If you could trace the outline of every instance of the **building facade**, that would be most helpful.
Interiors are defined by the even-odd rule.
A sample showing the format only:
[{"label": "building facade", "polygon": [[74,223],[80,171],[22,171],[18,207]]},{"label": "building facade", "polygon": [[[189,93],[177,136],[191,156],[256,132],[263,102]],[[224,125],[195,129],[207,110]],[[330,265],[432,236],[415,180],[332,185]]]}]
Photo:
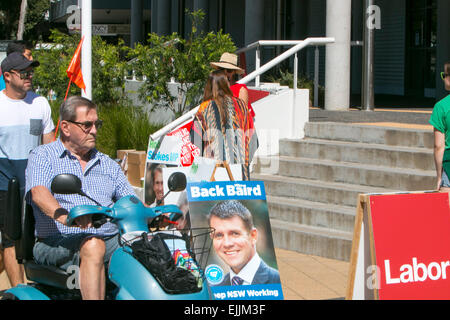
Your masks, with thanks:
[{"label": "building facade", "polygon": [[[217,31],[221,29],[232,36],[236,46],[240,48],[258,40],[302,40],[308,37],[327,37],[327,1],[345,1],[341,0],[133,0],[129,1],[113,0],[92,0],[93,8],[93,24],[134,24],[140,27],[131,27],[129,33],[122,35],[128,42],[136,42],[145,41],[145,35],[149,32],[155,32],[162,35],[177,32],[185,36],[189,35],[191,23],[185,11],[202,9],[206,14],[201,27],[205,31]],[[374,31],[374,94],[421,98],[440,99],[446,95],[440,76],[444,63],[450,60],[450,0],[373,0],[380,10],[380,28]],[[351,7],[351,17],[343,17],[343,23],[349,23],[351,31],[350,64],[350,75],[349,94],[357,95],[361,93],[362,56],[362,47],[359,42],[363,40],[364,28],[367,17],[363,0],[349,0]],[[312,79],[314,72],[314,47],[300,51],[299,58],[299,73]],[[51,18],[63,20],[68,16],[64,11],[69,4],[76,4],[82,0],[61,0],[52,4]],[[325,66],[326,56],[326,47],[320,47],[319,81],[321,85],[325,85],[325,75],[327,68],[336,68],[340,66]],[[267,62],[278,54],[282,48],[265,47],[262,52],[262,63]],[[248,73],[254,69],[254,52],[248,52],[246,59]],[[292,71],[292,60],[284,65]]]}]

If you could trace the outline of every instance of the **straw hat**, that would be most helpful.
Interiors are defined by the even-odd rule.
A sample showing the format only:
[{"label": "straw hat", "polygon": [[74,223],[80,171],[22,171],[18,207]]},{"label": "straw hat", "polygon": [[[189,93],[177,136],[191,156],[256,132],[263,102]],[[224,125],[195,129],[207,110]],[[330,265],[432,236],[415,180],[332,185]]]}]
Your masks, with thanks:
[{"label": "straw hat", "polygon": [[239,67],[238,66],[237,62],[239,57],[235,54],[226,52],[222,54],[222,55],[219,62],[211,62],[210,65],[214,68],[216,69],[221,68],[225,69],[236,70],[236,74],[241,74],[245,71]]}]

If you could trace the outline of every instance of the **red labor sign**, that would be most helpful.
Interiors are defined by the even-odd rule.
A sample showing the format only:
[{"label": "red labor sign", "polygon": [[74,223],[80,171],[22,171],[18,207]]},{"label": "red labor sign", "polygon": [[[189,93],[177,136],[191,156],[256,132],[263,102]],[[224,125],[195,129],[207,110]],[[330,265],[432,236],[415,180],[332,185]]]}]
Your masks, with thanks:
[{"label": "red labor sign", "polygon": [[377,282],[375,286],[376,296],[380,299],[450,299],[450,216],[449,193],[421,193],[399,194],[369,195],[369,222],[371,226],[371,243],[372,261],[377,267]]},{"label": "red labor sign", "polygon": [[193,162],[195,157],[199,156],[200,154],[198,147],[191,143],[190,136],[190,130],[193,124],[193,120],[189,120],[178,128],[167,134],[169,136],[176,136],[180,138],[182,142],[180,153],[180,162],[183,167],[191,166]]}]

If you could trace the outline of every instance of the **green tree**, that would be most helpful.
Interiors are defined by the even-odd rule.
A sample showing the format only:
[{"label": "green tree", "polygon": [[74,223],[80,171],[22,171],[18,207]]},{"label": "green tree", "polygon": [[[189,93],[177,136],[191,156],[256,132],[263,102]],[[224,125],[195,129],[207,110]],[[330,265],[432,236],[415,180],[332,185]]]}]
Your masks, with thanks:
[{"label": "green tree", "polygon": [[[293,73],[292,73],[287,70],[284,71],[280,69],[268,74],[264,75],[262,78],[270,82],[277,83],[284,86],[288,86],[292,89],[293,87],[294,77]],[[297,87],[301,89],[309,89],[309,97],[310,105],[312,106],[314,99],[314,91],[315,89],[313,80],[308,79],[306,75],[299,75],[297,81]],[[319,106],[324,107],[324,100],[325,88],[322,86],[318,86],[318,100]]]},{"label": "green tree", "polygon": [[10,0],[6,1],[0,1],[0,39],[14,39],[17,33],[17,29],[20,10],[21,0]]},{"label": "green tree", "polygon": [[[23,39],[33,41],[41,40],[44,30],[46,30],[49,24],[49,22],[46,16],[50,6],[50,0],[30,0],[27,7],[24,33],[23,35]],[[2,0],[0,3],[0,39],[16,39],[18,29],[20,10],[22,0]]]},{"label": "green tree", "polygon": [[50,1],[46,0],[29,0],[26,15],[24,35],[23,38],[34,41],[44,41],[45,36],[47,35],[43,33],[47,33],[50,22],[48,20],[48,13],[50,9]]},{"label": "green tree", "polygon": [[148,45],[138,44],[130,53],[130,57],[135,58],[130,63],[136,74],[144,76],[144,82],[139,92],[141,100],[150,103],[154,108],[165,108],[173,112],[176,118],[198,104],[202,97],[203,88],[211,68],[209,62],[218,60],[223,52],[234,52],[236,48],[229,34],[225,34],[221,31],[216,33],[212,32],[206,33],[198,31],[197,27],[204,17],[203,11],[199,10],[192,12],[187,12],[192,22],[192,31],[188,39],[183,39],[177,32],[167,36],[160,36],[154,33],[148,35]]},{"label": "green tree", "polygon": [[[70,35],[64,34],[56,30],[52,30],[51,39],[53,43],[49,46],[41,46],[40,49],[33,52],[34,56],[41,64],[36,70],[36,75],[34,79],[34,86],[39,89],[39,93],[46,96],[50,95],[50,90],[53,90],[59,100],[64,99],[69,81],[66,71],[72,57],[80,40],[80,34]],[[98,36],[93,36],[92,41],[92,77],[93,99],[96,103],[116,103],[121,102],[123,98],[124,82],[126,63],[121,58],[121,50],[127,50],[122,41],[117,45],[108,44]],[[70,87],[69,95],[81,95],[81,90],[73,83]]]}]

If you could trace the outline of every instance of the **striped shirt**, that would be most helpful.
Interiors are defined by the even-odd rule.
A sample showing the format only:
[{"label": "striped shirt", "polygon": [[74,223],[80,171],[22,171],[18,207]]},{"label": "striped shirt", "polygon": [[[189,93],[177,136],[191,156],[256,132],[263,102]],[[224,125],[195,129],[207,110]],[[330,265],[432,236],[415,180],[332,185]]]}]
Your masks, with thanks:
[{"label": "striped shirt", "polygon": [[[103,206],[110,207],[122,197],[136,194],[118,164],[106,155],[95,149],[91,149],[89,160],[83,173],[79,160],[66,149],[60,139],[52,143],[40,146],[31,152],[28,161],[26,172],[26,192],[37,186],[45,186],[50,190],[51,182],[56,175],[66,173],[74,174],[80,178],[83,192],[97,201]],[[35,227],[37,236],[43,238],[61,234],[69,234],[86,233],[106,236],[113,235],[118,232],[117,226],[109,222],[97,229],[93,228],[82,229],[75,227],[68,227],[46,215],[31,201],[36,223]],[[77,205],[89,204],[96,205],[94,202],[85,197],[78,195],[52,194],[61,206],[69,211]]]}]

